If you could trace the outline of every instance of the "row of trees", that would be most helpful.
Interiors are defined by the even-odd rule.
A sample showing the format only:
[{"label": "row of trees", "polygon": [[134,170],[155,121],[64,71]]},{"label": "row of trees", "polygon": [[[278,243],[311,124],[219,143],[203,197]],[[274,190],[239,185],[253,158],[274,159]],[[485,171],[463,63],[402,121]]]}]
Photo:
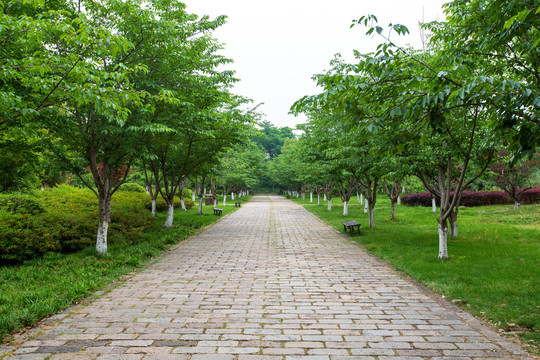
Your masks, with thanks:
[{"label": "row of trees", "polygon": [[[538,29],[540,2],[496,0],[488,2],[457,0],[445,5],[447,21],[422,24],[423,28],[430,34],[425,50],[420,51],[395,45],[374,16],[365,16],[352,23],[358,25],[368,26],[367,34],[378,34],[383,40],[375,53],[363,54],[357,52],[353,63],[347,63],[338,56],[331,63],[331,71],[313,77],[324,90],[321,94],[303,97],[292,108],[293,112],[306,114],[310,121],[301,128],[305,132],[296,148],[305,151],[305,160],[289,178],[298,180],[308,188],[323,189],[330,203],[335,188],[345,202],[345,212],[353,190],[357,185],[368,203],[370,226],[374,226],[373,210],[376,202],[377,189],[382,186],[395,204],[404,178],[414,174],[441,204],[438,218],[439,258],[447,258],[447,235],[456,236],[458,208],[462,191],[480,177],[496,160],[498,152],[503,148],[512,154],[512,166],[523,157],[532,157],[540,143],[539,95],[540,73],[538,44],[540,37]],[[389,25],[389,33],[407,34],[408,30],[403,25]],[[282,167],[288,163],[284,154]]]},{"label": "row of trees", "polygon": [[[225,16],[212,19],[187,13],[184,4],[175,0],[126,1],[108,0],[98,2],[85,0],[2,0],[0,4],[0,145],[5,154],[18,155],[10,168],[8,155],[1,163],[6,169],[4,183],[9,188],[22,170],[31,173],[44,159],[56,165],[49,173],[62,174],[68,172],[77,176],[99,198],[99,223],[96,245],[97,251],[102,254],[107,252],[107,234],[113,195],[127,178],[130,168],[135,165],[144,170],[152,195],[161,194],[171,209],[174,197],[190,177],[204,184],[206,175],[221,162],[226,166],[231,148],[242,147],[255,132],[255,112],[245,108],[249,101],[230,92],[231,85],[238,80],[231,71],[221,69],[232,60],[219,55],[221,45],[211,36],[214,30],[225,23]],[[61,175],[51,176],[48,186],[61,180]],[[172,225],[172,211],[165,224]],[[90,172],[91,177],[85,177],[84,172]],[[23,183],[21,188],[30,187]]]}]

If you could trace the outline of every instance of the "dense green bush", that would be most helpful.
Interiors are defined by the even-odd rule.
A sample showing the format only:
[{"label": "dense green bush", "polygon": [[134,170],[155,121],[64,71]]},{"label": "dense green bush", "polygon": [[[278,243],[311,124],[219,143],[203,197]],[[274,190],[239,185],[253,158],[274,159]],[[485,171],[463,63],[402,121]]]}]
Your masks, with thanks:
[{"label": "dense green bush", "polygon": [[124,191],[131,191],[141,193],[146,193],[146,191],[144,187],[136,183],[125,183],[120,186],[119,190]]},{"label": "dense green bush", "polygon": [[[168,207],[166,202],[159,194],[156,200],[156,208],[158,212],[165,211],[167,211]],[[148,195],[146,196],[145,197],[145,207],[147,210],[151,210],[152,205],[152,201],[150,196]],[[181,204],[180,203],[180,199],[175,197],[174,200],[174,208],[176,209],[180,208]]]},{"label": "dense green bush", "polygon": [[184,202],[186,209],[190,209],[191,208],[194,206],[195,202],[191,200],[191,198],[184,197]]},{"label": "dense green bush", "polygon": [[[46,210],[44,213],[31,215],[13,213],[0,210],[0,260],[20,261],[39,256],[48,251],[73,252],[92,244],[95,240],[98,223],[98,200],[91,190],[75,188],[64,185],[53,189],[37,192],[36,198]],[[111,222],[108,235],[109,242],[135,242],[140,238],[145,230],[149,228],[153,219],[144,206],[147,195],[134,192],[117,192],[114,196],[112,202]]]},{"label": "dense green bush", "polygon": [[186,198],[190,198],[191,200],[192,194],[192,190],[188,188],[184,188],[182,194],[183,197]]},{"label": "dense green bush", "polygon": [[0,195],[0,210],[15,214],[30,214],[28,215],[39,214],[45,212],[45,209],[41,203],[33,196],[24,194],[15,193],[13,194],[4,194]]}]

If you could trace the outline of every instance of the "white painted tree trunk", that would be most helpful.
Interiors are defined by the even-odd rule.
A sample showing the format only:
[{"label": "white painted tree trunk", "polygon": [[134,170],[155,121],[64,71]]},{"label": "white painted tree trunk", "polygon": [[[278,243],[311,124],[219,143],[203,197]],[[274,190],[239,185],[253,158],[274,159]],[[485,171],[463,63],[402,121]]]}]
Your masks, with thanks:
[{"label": "white painted tree trunk", "polygon": [[157,215],[157,208],[156,199],[152,199],[152,214],[155,218]]},{"label": "white painted tree trunk", "polygon": [[203,199],[201,196],[198,200],[198,213],[202,215],[203,213]]},{"label": "white painted tree trunk", "polygon": [[333,200],[329,199],[327,201],[328,206],[327,204],[327,210],[330,211],[331,211],[331,207],[332,201]]},{"label": "white painted tree trunk", "polygon": [[318,200],[318,206],[322,205],[321,204],[321,198],[320,193],[317,194]]},{"label": "white painted tree trunk", "polygon": [[514,210],[517,210],[521,204],[519,202],[515,202],[514,206]]},{"label": "white painted tree trunk", "polygon": [[231,192],[231,199],[234,200],[235,200],[235,196],[234,192]]},{"label": "white painted tree trunk", "polygon": [[324,201],[327,201],[327,197],[325,192],[324,195]]},{"label": "white painted tree trunk", "polygon": [[226,206],[226,202],[227,196],[228,195],[224,194],[223,199],[223,206],[225,207]]},{"label": "white painted tree trunk", "polygon": [[196,199],[195,192],[194,190],[196,189],[192,189],[192,200],[194,203]]},{"label": "white painted tree trunk", "polygon": [[364,204],[364,213],[367,213],[368,211],[368,201],[369,200],[365,199]]},{"label": "white painted tree trunk", "polygon": [[166,221],[165,222],[164,227],[171,227],[173,226],[174,212],[174,204],[173,206],[172,204],[168,206]]},{"label": "white painted tree trunk", "polygon": [[435,213],[436,213],[437,209],[436,206],[436,202],[435,198],[432,198],[432,212]]},{"label": "white painted tree trunk", "polygon": [[310,203],[313,203],[313,191],[310,191]]},{"label": "white painted tree trunk", "polygon": [[343,210],[343,216],[348,216],[348,201],[346,201],[342,204],[344,205]]},{"label": "white painted tree trunk", "polygon": [[302,200],[305,200],[305,191],[302,191]]},{"label": "white painted tree trunk", "polygon": [[371,228],[375,227],[374,211],[374,207],[372,207],[370,206],[368,210],[369,210],[369,227]]},{"label": "white painted tree trunk", "polygon": [[185,211],[187,210],[185,205],[184,198],[182,197],[180,197],[181,207],[182,210]]},{"label": "white painted tree trunk", "polygon": [[364,202],[363,194],[360,194],[360,203],[361,205],[365,203]]},{"label": "white painted tree trunk", "polygon": [[107,221],[100,221],[98,226],[98,230],[96,244],[96,248],[97,252],[99,255],[103,255],[107,253],[107,241],[108,225],[109,225]]},{"label": "white painted tree trunk", "polygon": [[397,205],[401,205],[401,198],[402,197],[398,196],[397,203]]},{"label": "white painted tree trunk", "polygon": [[438,227],[439,239],[439,253],[438,258],[440,259],[444,259],[448,258],[447,243],[447,227],[443,224],[439,223]]},{"label": "white painted tree trunk", "polygon": [[357,201],[360,202],[360,195],[358,191],[357,192]]}]

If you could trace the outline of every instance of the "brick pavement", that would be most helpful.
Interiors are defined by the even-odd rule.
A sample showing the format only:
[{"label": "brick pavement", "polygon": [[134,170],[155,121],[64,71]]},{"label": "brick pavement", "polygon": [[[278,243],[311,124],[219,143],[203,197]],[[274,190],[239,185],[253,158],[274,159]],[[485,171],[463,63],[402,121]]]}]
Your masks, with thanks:
[{"label": "brick pavement", "polygon": [[66,359],[111,360],[115,359],[236,360],[281,360],[426,359],[530,359],[522,349],[491,331],[473,317],[425,291],[373,257],[299,206],[281,197],[256,196],[240,209],[200,234],[185,241],[158,262],[85,305],[76,307],[53,319],[57,323],[19,345],[7,359]]}]

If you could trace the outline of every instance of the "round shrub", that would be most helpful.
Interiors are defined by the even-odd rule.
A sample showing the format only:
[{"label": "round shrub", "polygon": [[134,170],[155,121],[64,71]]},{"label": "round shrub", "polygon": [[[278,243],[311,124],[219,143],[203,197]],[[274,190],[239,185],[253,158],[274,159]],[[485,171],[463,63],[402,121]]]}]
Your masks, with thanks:
[{"label": "round shrub", "polygon": [[[163,211],[167,211],[168,207],[166,202],[159,194],[156,200],[156,210],[159,212]],[[145,207],[148,211],[152,209],[152,200],[150,196],[145,197]],[[181,204],[180,203],[180,199],[175,197],[173,201],[174,207],[176,209],[180,208]]]},{"label": "round shrub", "polygon": [[186,198],[191,198],[192,196],[192,190],[188,188],[184,188],[182,194],[183,197]]},{"label": "round shrub", "polygon": [[34,196],[22,194],[6,194],[4,195],[0,195],[0,209],[14,214],[26,214],[31,215],[44,213],[45,209],[43,205]]},{"label": "round shrub", "polygon": [[146,193],[146,189],[142,186],[136,183],[125,183],[120,186],[119,190],[124,191],[129,191],[141,193]]},{"label": "round shrub", "polygon": [[184,197],[184,202],[186,209],[189,209],[193,207],[195,203],[191,198]]}]

